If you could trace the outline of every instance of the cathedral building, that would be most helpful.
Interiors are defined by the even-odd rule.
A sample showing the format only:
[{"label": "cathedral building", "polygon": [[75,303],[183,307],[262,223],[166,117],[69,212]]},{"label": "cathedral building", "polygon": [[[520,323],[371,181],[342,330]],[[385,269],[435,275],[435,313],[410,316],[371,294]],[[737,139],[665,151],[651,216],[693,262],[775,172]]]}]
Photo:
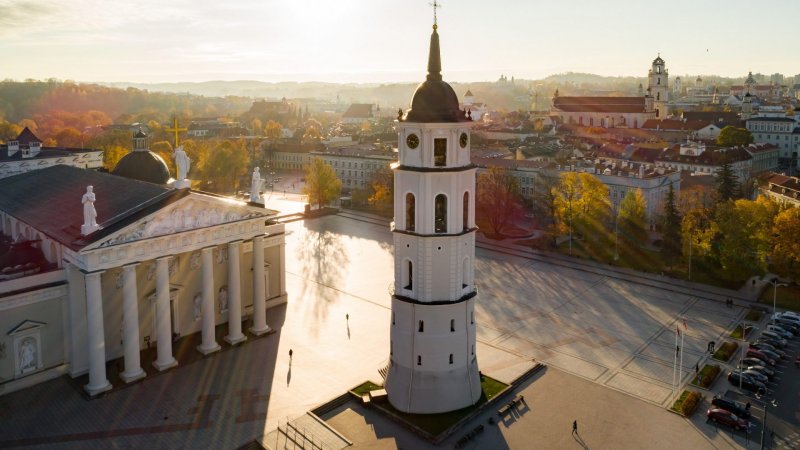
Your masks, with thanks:
[{"label": "cathedral building", "polygon": [[[112,384],[131,382],[178,365],[173,344],[198,333],[200,345],[194,350],[208,355],[226,345],[235,345],[253,336],[268,332],[266,309],[286,301],[284,270],[284,225],[266,223],[274,212],[201,191],[177,189],[165,183],[169,174],[163,160],[147,149],[145,134],[136,134],[136,150],[122,159],[113,174],[60,165],[0,179],[0,387],[0,395],[64,374],[76,377],[88,374],[87,393],[94,396],[112,388]],[[115,359],[121,370],[118,376],[110,376],[106,366]],[[221,324],[226,328],[225,339],[217,342],[214,329]]]},{"label": "cathedral building", "polygon": [[669,96],[668,72],[665,67],[665,62],[659,55],[653,62],[648,74],[648,88],[642,95],[628,97],[560,96],[557,90],[554,95],[550,115],[562,124],[569,124],[581,126],[609,128],[619,127],[636,128],[641,128],[647,120],[668,118],[669,112],[668,108]]},{"label": "cathedral building", "polygon": [[385,382],[389,402],[399,411],[425,414],[446,412],[470,406],[481,398],[481,389],[476,350],[476,326],[474,312],[477,292],[474,279],[475,233],[476,167],[470,162],[470,129],[473,123],[466,111],[459,108],[458,98],[451,86],[442,80],[438,32],[434,22],[430,43],[427,79],[418,86],[411,101],[411,109],[398,117],[399,160],[394,169],[394,207],[395,221],[392,226],[394,240],[395,276],[390,332],[390,360]]}]

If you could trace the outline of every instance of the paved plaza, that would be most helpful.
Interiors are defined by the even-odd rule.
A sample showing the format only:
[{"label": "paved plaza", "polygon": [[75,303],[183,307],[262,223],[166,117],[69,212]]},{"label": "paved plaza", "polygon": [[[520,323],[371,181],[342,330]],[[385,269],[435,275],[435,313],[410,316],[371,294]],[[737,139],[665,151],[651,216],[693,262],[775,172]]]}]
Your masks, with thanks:
[{"label": "paved plaza", "polygon": [[[338,215],[287,224],[286,258],[288,305],[268,310],[268,321],[278,332],[186,365],[89,402],[64,377],[0,397],[0,448],[235,448],[368,379],[379,381],[378,369],[387,363],[389,343],[390,289],[394,273],[390,230],[381,221]],[[723,303],[664,289],[631,283],[612,277],[478,248],[475,275],[479,288],[477,319],[479,323],[478,354],[482,372],[502,380],[511,380],[526,370],[533,358],[550,366],[542,378],[559,387],[559,378],[579,379],[579,386],[599,387],[632,408],[627,429],[641,429],[635,421],[637,408],[668,416],[670,432],[708,434],[704,424],[690,423],[659,408],[670,403],[676,325],[686,318],[683,370],[685,382],[697,361],[702,365],[707,341],[719,341],[744,312],[739,308],[727,309]],[[615,416],[620,412],[592,409],[555,387],[537,390],[538,380],[526,386],[531,396],[552,397],[565,417]],[[586,444],[593,448],[621,448],[622,433],[603,436],[602,418],[593,430],[587,427]],[[733,439],[702,437],[710,447],[742,444]],[[550,448],[564,442],[560,435],[551,442],[542,437]],[[661,433],[657,420],[651,430],[635,431]]]}]

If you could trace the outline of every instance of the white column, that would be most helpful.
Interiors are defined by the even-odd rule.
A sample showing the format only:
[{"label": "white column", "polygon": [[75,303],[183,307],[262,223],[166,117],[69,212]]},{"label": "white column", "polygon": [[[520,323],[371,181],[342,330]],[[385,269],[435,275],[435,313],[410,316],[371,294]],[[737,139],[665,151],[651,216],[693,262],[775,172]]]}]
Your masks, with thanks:
[{"label": "white column", "polygon": [[213,247],[208,247],[201,250],[202,258],[202,326],[201,330],[202,336],[202,340],[201,345],[196,349],[205,355],[221,350],[215,339],[215,322],[214,299],[213,257]]},{"label": "white column", "polygon": [[89,383],[83,387],[89,394],[93,396],[112,389],[106,375],[106,367],[104,325],[102,298],[101,275],[104,271],[86,273],[85,278],[86,289],[88,350],[89,362]]},{"label": "white column", "polygon": [[278,272],[279,274],[279,289],[280,295],[286,295],[285,284],[285,250],[286,246],[285,242],[281,242],[279,246],[280,262],[280,268]]},{"label": "white column", "polygon": [[172,320],[170,308],[170,304],[169,267],[168,269],[169,255],[156,259],[156,310],[157,358],[153,365],[160,371],[166,370],[177,365],[177,362],[173,356],[172,351]]},{"label": "white column", "polygon": [[140,343],[139,324],[138,295],[136,279],[136,269],[138,263],[123,266],[123,335],[124,357],[124,370],[119,376],[127,383],[143,378],[146,374],[141,367],[140,360]]},{"label": "white column", "polygon": [[228,326],[229,332],[225,339],[230,345],[235,345],[244,341],[248,338],[242,334],[241,291],[240,256],[240,247],[241,241],[235,241],[228,244]]},{"label": "white column", "polygon": [[257,335],[261,335],[271,331],[270,327],[266,324],[266,300],[268,289],[268,284],[265,276],[264,265],[264,257],[263,236],[257,236],[253,238],[253,325],[250,329],[251,333]]}]

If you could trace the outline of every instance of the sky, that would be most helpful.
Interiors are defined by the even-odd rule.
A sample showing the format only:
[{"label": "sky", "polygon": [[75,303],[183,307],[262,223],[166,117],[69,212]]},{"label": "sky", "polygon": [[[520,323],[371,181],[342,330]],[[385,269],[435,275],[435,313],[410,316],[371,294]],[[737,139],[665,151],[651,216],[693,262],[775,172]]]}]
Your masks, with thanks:
[{"label": "sky", "polygon": [[[415,82],[424,77],[433,15],[429,0],[38,0],[0,0],[0,79],[55,79],[100,82],[167,82],[225,80],[363,82]],[[800,56],[794,44],[800,0],[673,0],[657,2],[638,0],[443,0],[438,15],[444,79],[462,82],[496,80],[501,74],[529,80],[565,72],[585,72],[611,76],[645,76],[653,59],[660,53],[671,75],[711,75],[743,77],[749,72],[800,74]]]}]

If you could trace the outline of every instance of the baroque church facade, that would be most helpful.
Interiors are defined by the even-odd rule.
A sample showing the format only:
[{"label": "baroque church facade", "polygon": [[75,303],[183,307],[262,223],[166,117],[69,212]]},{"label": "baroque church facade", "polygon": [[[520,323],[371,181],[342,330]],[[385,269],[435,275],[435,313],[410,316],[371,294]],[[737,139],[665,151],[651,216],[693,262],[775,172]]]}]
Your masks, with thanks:
[{"label": "baroque church facade", "polygon": [[[286,301],[284,270],[284,225],[269,222],[274,212],[213,194],[170,186],[164,161],[146,148],[146,136],[136,135],[136,149],[121,160],[115,171],[123,176],[60,165],[0,179],[0,331],[0,394],[11,392],[66,373],[73,378],[89,374],[85,390],[93,396],[112,388],[112,382],[127,383],[176,366],[174,343],[194,336],[200,343],[195,350],[206,355],[220,349],[221,345],[233,345],[269,331],[266,309]],[[107,369],[112,360],[121,370],[117,379],[110,378]],[[215,327],[225,326],[225,340],[216,341]],[[86,222],[87,210],[96,215],[96,224]]]},{"label": "baroque church facade", "polygon": [[666,119],[669,114],[669,77],[664,60],[659,56],[653,61],[648,74],[648,86],[646,92],[641,92],[638,96],[619,97],[562,96],[556,91],[554,95],[550,114],[557,123],[593,127],[612,128],[616,127],[641,128],[648,119]]}]

